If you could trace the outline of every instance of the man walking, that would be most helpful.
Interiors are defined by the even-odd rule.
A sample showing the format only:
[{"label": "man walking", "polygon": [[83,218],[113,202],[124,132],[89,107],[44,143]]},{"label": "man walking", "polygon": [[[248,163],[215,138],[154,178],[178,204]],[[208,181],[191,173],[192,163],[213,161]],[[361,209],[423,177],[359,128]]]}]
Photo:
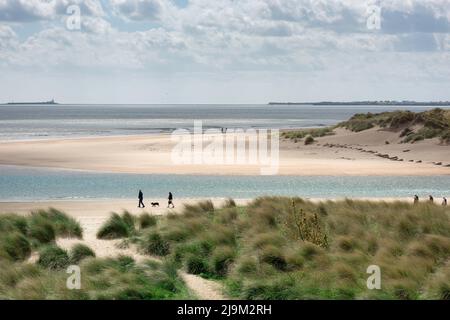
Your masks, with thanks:
[{"label": "man walking", "polygon": [[142,205],[142,208],[145,208],[145,206],[143,202],[143,194],[141,190],[139,190],[138,199],[139,199],[139,203],[138,207],[141,208]]}]

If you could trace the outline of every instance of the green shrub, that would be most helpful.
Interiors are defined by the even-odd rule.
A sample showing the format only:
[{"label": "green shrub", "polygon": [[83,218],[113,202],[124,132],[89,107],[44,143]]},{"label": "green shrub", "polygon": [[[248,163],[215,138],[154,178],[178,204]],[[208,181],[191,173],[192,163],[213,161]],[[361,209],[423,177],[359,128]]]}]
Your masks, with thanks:
[{"label": "green shrub", "polygon": [[64,268],[68,266],[70,262],[69,257],[66,251],[55,245],[49,245],[42,248],[39,252],[39,258],[37,262],[40,265],[45,268],[52,269],[57,270],[55,269],[60,269]]},{"label": "green shrub", "polygon": [[96,257],[95,253],[92,249],[87,246],[83,244],[77,244],[72,247],[72,248],[70,252],[70,263],[77,264],[82,260],[89,257]]}]

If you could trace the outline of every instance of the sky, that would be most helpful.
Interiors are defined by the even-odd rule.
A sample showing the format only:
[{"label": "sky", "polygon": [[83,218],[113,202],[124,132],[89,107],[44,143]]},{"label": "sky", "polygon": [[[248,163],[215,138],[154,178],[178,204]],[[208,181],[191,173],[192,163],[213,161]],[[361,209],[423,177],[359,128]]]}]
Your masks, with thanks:
[{"label": "sky", "polygon": [[428,101],[450,100],[450,0],[194,0],[0,0],[0,102],[57,100],[62,103],[264,103],[271,101],[293,101],[406,100]]}]

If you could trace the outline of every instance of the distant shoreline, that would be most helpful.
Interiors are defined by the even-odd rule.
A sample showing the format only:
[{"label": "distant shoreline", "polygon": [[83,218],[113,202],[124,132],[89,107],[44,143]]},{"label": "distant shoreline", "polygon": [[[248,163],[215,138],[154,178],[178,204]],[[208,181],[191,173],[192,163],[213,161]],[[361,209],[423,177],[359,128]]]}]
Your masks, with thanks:
[{"label": "distant shoreline", "polygon": [[368,106],[427,106],[437,106],[435,107],[444,106],[450,106],[450,101],[428,102],[404,101],[355,101],[343,102],[325,101],[320,102],[269,102],[268,105],[314,105],[312,106],[319,105],[329,105],[331,106],[336,105],[341,106],[339,105]]},{"label": "distant shoreline", "polygon": [[39,102],[9,102],[2,105],[59,105],[53,100],[49,101]]}]

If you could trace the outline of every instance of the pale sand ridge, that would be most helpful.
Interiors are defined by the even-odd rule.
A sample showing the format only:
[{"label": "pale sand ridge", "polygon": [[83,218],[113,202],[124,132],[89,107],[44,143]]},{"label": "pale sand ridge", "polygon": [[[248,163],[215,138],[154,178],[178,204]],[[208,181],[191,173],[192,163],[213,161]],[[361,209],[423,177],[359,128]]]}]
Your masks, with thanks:
[{"label": "pale sand ridge", "polygon": [[[372,129],[356,133],[341,129],[335,129],[336,135],[318,138],[316,144],[305,146],[301,139],[297,144],[290,140],[281,139],[280,144],[278,174],[285,175],[444,175],[450,174],[450,146],[440,144],[436,138],[411,144],[400,144],[399,133],[377,129]],[[261,175],[261,164],[235,164],[230,165],[216,164],[175,164],[172,160],[172,150],[176,143],[172,141],[170,135],[150,135],[146,136],[102,137],[95,138],[63,139],[40,141],[0,142],[0,165],[14,165],[89,170],[105,172],[132,173],[175,174],[245,175]],[[377,156],[376,153],[387,154],[398,157],[404,161],[394,161]]]}]

